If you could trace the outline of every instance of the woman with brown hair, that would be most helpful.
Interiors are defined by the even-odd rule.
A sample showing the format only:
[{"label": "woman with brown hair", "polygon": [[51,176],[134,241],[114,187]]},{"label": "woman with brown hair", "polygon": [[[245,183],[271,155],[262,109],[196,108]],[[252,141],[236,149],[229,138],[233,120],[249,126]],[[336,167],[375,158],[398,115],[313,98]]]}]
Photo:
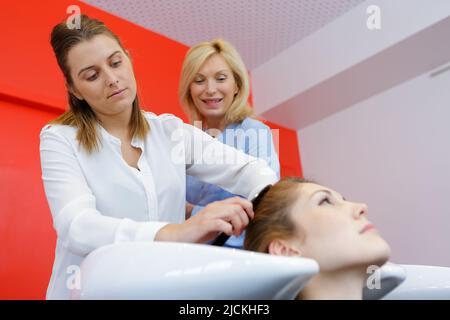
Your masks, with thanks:
[{"label": "woman with brown hair", "polygon": [[374,265],[379,267],[388,261],[390,253],[390,247],[374,227],[367,219],[368,205],[348,201],[335,191],[315,183],[303,179],[289,177],[281,180],[270,188],[265,194],[261,194],[258,204],[254,208],[255,216],[246,229],[245,249],[277,255],[302,257],[314,259],[318,262],[320,270],[318,275],[314,276],[297,297],[301,299],[362,299],[363,289],[367,276],[368,267]]},{"label": "woman with brown hair", "polygon": [[[137,93],[137,86],[129,54],[117,36],[100,21],[81,15],[80,28],[72,29],[63,22],[54,27],[51,34],[51,42],[58,64],[64,75],[68,92],[69,110],[41,130],[40,151],[43,183],[58,238],[52,275],[46,298],[68,299],[70,292],[73,267],[80,265],[86,255],[99,247],[117,242],[154,241],[205,242],[213,239],[220,233],[239,235],[253,216],[252,205],[247,199],[236,197],[208,205],[195,216],[185,221],[185,180],[187,173],[249,199],[265,186],[277,180],[275,173],[264,162],[224,145],[197,128],[183,123],[179,118],[167,114],[158,116],[140,109]],[[232,163],[223,159],[233,159]]]}]

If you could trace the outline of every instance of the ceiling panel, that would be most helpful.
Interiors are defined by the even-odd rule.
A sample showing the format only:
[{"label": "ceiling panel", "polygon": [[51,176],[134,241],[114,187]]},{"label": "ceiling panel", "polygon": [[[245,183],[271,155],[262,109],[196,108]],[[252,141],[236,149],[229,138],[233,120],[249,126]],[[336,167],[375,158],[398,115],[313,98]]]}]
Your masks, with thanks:
[{"label": "ceiling panel", "polygon": [[231,42],[241,54],[247,66],[251,70],[267,61],[274,56],[332,21],[365,0],[219,0],[84,0],[84,2],[92,5],[189,46],[205,40],[211,40],[216,37],[221,37]]}]

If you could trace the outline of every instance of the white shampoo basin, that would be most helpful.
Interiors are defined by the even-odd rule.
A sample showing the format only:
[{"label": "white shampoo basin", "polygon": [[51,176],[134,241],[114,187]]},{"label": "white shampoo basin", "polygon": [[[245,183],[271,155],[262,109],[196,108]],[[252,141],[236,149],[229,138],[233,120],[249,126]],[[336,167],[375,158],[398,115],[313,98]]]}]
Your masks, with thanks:
[{"label": "white shampoo basin", "polygon": [[423,300],[433,299],[434,300],[446,300],[450,299],[450,268],[446,267],[417,265],[399,265],[405,270],[406,276],[406,280],[400,285],[383,298],[389,300],[395,300],[399,299],[414,300],[418,299]]},{"label": "white shampoo basin", "polygon": [[274,256],[266,254],[206,245],[163,242],[143,243],[135,242],[110,245],[99,248],[87,256],[81,266],[81,288],[72,292],[72,299],[223,299],[293,299],[310,278],[318,272],[318,264],[312,259]]},{"label": "white shampoo basin", "polygon": [[[252,299],[256,300],[275,299],[293,299],[307,283],[319,270],[318,264],[312,259],[279,256],[200,244],[173,243],[169,242],[138,243],[134,242],[109,245],[97,249],[87,256],[81,266],[81,288],[71,292],[72,299],[153,299],[176,300],[229,300]],[[376,288],[364,288],[363,293],[364,299],[450,299],[450,268],[427,266],[405,265],[388,263],[376,271],[381,284]]]}]

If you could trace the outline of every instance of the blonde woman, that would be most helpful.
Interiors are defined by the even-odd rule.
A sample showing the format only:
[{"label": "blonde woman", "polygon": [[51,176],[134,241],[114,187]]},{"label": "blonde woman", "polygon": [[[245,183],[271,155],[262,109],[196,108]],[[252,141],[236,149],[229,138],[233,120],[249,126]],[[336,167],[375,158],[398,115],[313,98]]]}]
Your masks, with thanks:
[{"label": "blonde woman", "polygon": [[[247,70],[239,54],[231,44],[221,39],[216,39],[210,42],[203,42],[194,46],[188,51],[183,64],[179,88],[179,96],[181,103],[189,117],[190,122],[221,142],[231,146],[248,154],[265,160],[278,176],[280,168],[277,154],[274,145],[270,128],[252,117],[253,113],[251,108],[248,104],[249,90],[249,82]],[[217,186],[202,181],[192,176],[187,176],[187,197],[186,216],[194,215],[210,203],[229,198],[235,195]],[[242,248],[244,233],[239,236],[231,236],[224,246]]]},{"label": "blonde woman", "polygon": [[[69,110],[43,128],[40,137],[40,151],[43,183],[57,234],[57,240],[53,270],[47,292],[47,299],[69,299],[70,291],[68,285],[74,266],[79,266],[87,255],[101,246],[121,242],[154,241],[205,242],[214,239],[221,232],[238,235],[253,216],[251,201],[237,197],[209,205],[195,216],[185,220],[185,181],[187,173],[220,186],[234,193],[250,198],[267,184],[276,181],[276,174],[263,162],[222,144],[200,130],[171,115],[158,115],[140,110],[137,93],[137,84],[129,55],[118,37],[100,21],[81,15],[80,28],[71,30],[64,21],[52,29],[51,42],[56,58],[65,78],[69,103]],[[193,147],[194,143],[214,152],[206,165],[204,151],[196,152]],[[233,165],[220,163],[223,156],[238,159]]]}]

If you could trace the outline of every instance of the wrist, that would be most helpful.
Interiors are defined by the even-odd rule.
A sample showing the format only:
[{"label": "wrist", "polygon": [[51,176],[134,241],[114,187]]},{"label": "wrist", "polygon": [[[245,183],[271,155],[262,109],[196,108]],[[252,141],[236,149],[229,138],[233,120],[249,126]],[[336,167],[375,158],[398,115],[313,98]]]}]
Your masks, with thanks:
[{"label": "wrist", "polygon": [[155,241],[163,241],[176,242],[180,241],[180,233],[181,225],[177,224],[167,224],[157,232],[155,237]]}]

